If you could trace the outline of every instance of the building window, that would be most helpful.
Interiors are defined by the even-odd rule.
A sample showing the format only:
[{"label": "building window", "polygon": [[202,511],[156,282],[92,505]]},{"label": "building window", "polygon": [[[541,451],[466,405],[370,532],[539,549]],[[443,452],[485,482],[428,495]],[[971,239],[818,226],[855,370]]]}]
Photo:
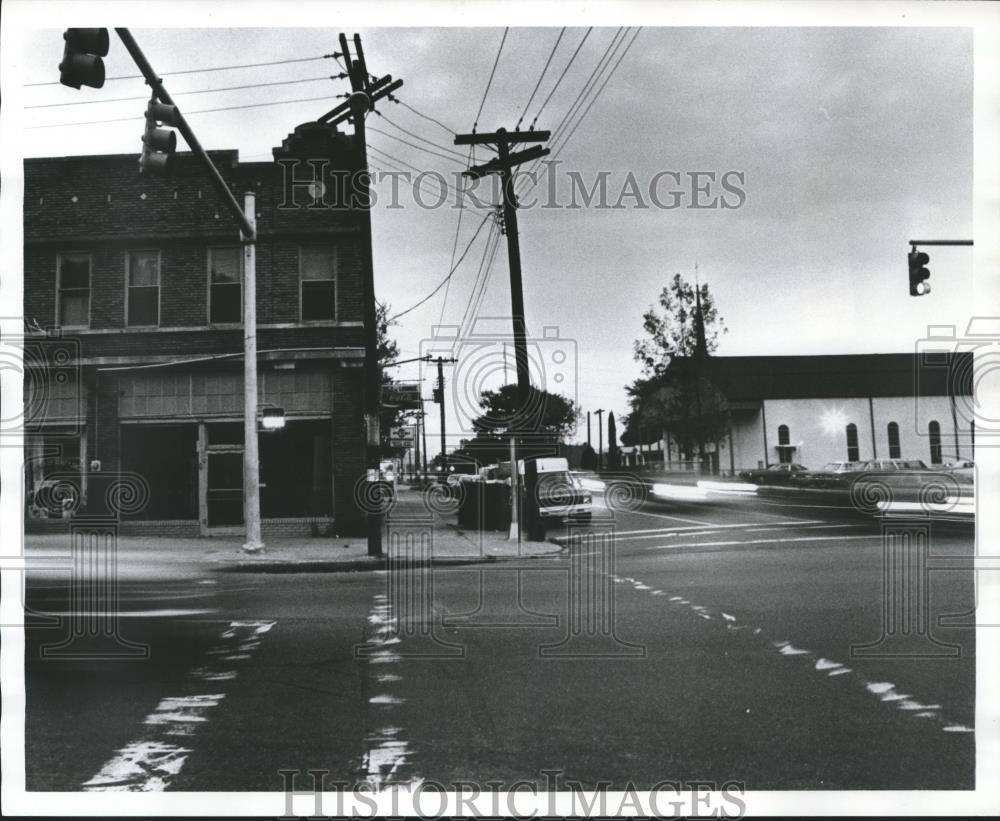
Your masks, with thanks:
[{"label": "building window", "polygon": [[160,258],[159,251],[128,251],[127,256],[127,326],[159,326],[159,304]]},{"label": "building window", "polygon": [[209,248],[209,274],[210,282],[209,305],[209,320],[211,324],[232,323],[240,323],[242,314],[242,249],[238,247]]},{"label": "building window", "polygon": [[59,255],[57,267],[58,286],[57,291],[57,325],[89,327],[91,257],[87,254],[68,253]]},{"label": "building window", "polygon": [[788,425],[779,425],[778,430],[778,443],[777,447],[779,456],[779,461],[786,464],[792,462],[793,458],[793,449],[790,445],[790,431]]},{"label": "building window", "polygon": [[337,257],[336,249],[329,246],[301,246],[299,252],[300,282],[300,316],[303,321],[330,320],[336,319],[336,291]]},{"label": "building window", "polygon": [[898,424],[894,422],[890,422],[887,427],[889,454],[889,458],[897,459],[901,457],[901,453],[899,433],[899,428]]},{"label": "building window", "polygon": [[853,422],[846,426],[847,454],[847,461],[856,462],[860,460],[860,455],[858,441],[858,434],[857,427]]},{"label": "building window", "polygon": [[942,464],[941,436],[940,425],[937,421],[931,421],[928,427],[930,450],[930,459],[932,464]]}]

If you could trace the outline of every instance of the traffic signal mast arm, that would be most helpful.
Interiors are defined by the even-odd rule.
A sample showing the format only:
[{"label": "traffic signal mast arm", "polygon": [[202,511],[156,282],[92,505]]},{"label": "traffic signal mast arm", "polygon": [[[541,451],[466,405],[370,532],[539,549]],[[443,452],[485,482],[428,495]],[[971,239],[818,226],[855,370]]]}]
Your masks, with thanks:
[{"label": "traffic signal mast arm", "polygon": [[209,157],[180,111],[127,28],[115,28],[116,32],[145,78],[155,97],[162,103],[173,106],[175,110],[175,124],[194,154],[199,158],[206,169],[213,184],[238,223],[245,240],[252,241],[256,240],[256,231],[223,178]]}]

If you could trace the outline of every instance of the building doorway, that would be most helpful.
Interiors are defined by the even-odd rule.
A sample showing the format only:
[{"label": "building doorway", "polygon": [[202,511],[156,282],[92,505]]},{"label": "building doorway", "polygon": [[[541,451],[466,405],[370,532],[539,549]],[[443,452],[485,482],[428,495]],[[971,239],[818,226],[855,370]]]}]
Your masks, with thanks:
[{"label": "building doorway", "polygon": [[230,446],[225,449],[208,449],[207,454],[207,471],[206,504],[207,524],[210,529],[232,527],[241,527],[243,522],[243,449]]}]

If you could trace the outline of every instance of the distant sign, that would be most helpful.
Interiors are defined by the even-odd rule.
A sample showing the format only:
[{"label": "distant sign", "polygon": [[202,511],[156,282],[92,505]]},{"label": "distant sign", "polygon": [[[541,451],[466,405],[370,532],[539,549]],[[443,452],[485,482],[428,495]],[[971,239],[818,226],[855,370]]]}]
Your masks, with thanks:
[{"label": "distant sign", "polygon": [[383,404],[409,410],[419,410],[421,406],[421,387],[419,382],[396,382],[383,387]]}]

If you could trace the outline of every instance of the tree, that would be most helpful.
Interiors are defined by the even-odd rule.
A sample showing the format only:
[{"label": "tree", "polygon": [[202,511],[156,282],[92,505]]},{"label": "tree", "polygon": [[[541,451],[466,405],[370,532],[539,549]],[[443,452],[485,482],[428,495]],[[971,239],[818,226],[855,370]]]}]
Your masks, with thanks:
[{"label": "tree", "polygon": [[680,448],[686,460],[691,460],[697,455],[704,459],[703,442],[716,440],[725,435],[729,421],[727,398],[708,377],[696,373],[689,362],[675,362],[673,367],[661,376],[637,380],[626,388],[631,409],[622,441],[628,444],[639,444],[649,440],[648,431],[667,431]]},{"label": "tree", "polygon": [[608,467],[613,470],[620,466],[620,455],[617,440],[617,436],[615,418],[613,413],[609,411],[607,428],[608,434]]},{"label": "tree", "polygon": [[[390,366],[397,361],[399,354],[398,344],[389,335],[390,328],[398,323],[389,319],[390,305],[378,302],[376,307],[377,359],[381,372],[381,383],[383,396],[387,387],[394,383]],[[390,446],[391,431],[410,422],[417,410],[400,407],[392,403],[380,402],[380,423],[381,455],[385,457],[401,457],[406,449]]]},{"label": "tree", "polygon": [[634,341],[634,358],[642,364],[645,376],[663,375],[673,356],[687,357],[694,356],[698,348],[697,319],[697,309],[700,296],[701,318],[704,331],[706,353],[712,353],[718,348],[718,336],[727,332],[723,320],[718,314],[714,299],[706,283],[697,288],[676,273],[668,286],[663,288],[658,299],[660,313],[652,304],[643,315],[643,327],[649,338]]},{"label": "tree", "polygon": [[643,315],[643,326],[648,336],[634,342],[634,357],[643,365],[644,377],[627,387],[631,409],[627,439],[639,439],[641,429],[667,430],[680,446],[687,460],[697,451],[701,463],[705,462],[704,442],[719,438],[728,426],[728,408],[725,396],[707,377],[705,363],[709,355],[717,349],[719,337],[726,329],[707,285],[694,286],[677,274],[661,292],[658,301],[661,312],[653,305]]},{"label": "tree", "polygon": [[[461,449],[461,453],[471,457],[481,464],[488,464],[509,459],[509,436],[515,429],[529,441],[543,449],[561,442],[575,430],[581,411],[575,402],[558,394],[531,387],[525,405],[520,406],[517,385],[507,384],[494,391],[483,391],[480,396],[480,406],[484,412],[471,422],[476,436]],[[521,451],[522,455],[530,455],[530,449]]]}]

